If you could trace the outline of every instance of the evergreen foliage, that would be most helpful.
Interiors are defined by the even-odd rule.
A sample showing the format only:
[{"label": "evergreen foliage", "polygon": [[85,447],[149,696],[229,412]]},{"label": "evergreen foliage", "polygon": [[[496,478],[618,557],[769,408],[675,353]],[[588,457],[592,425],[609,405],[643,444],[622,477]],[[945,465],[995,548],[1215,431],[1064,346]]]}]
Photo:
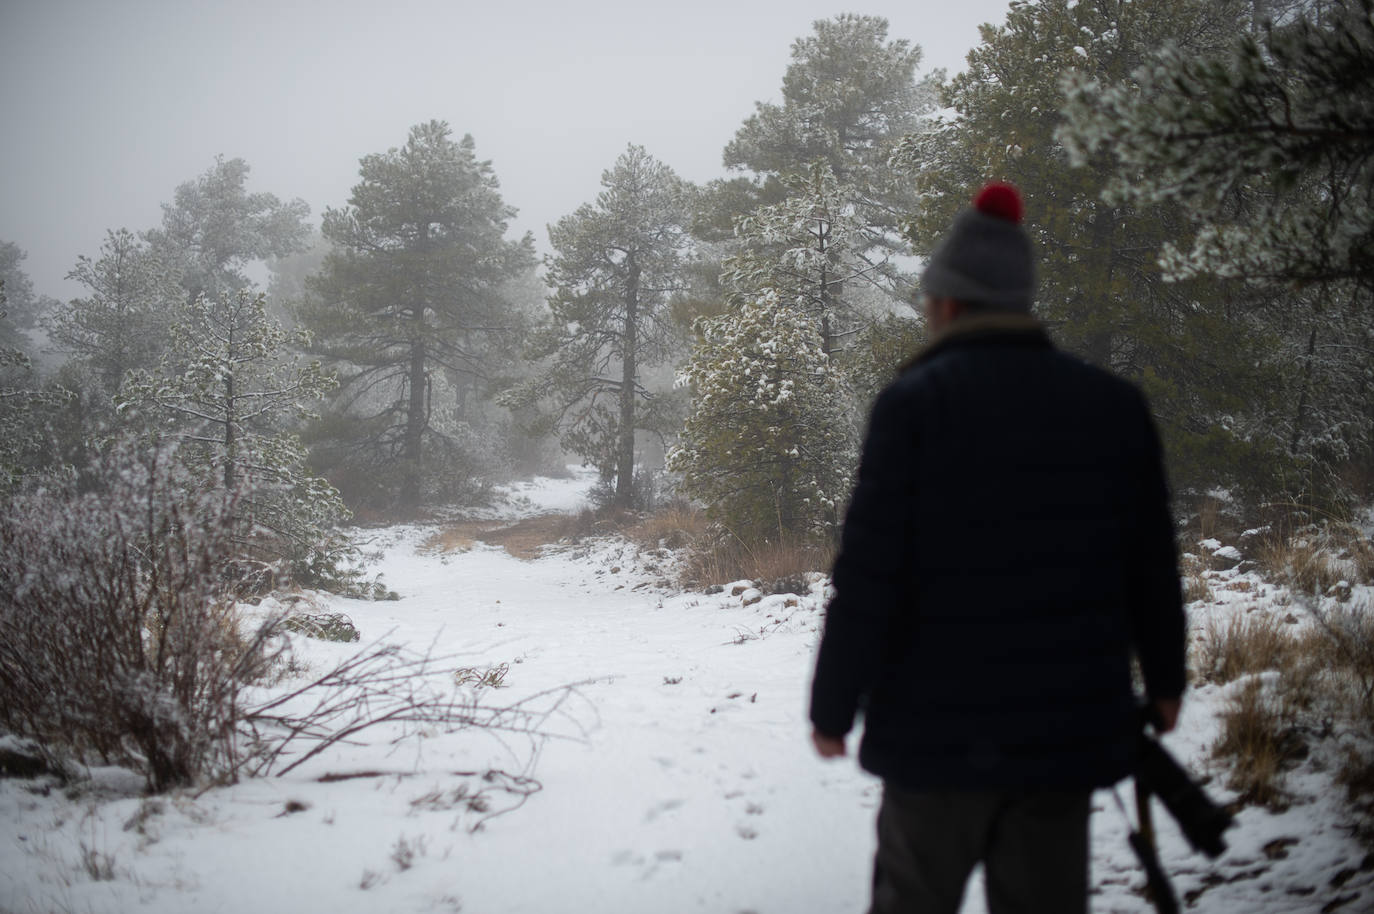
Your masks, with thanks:
[{"label": "evergreen foliage", "polygon": [[0,347],[25,351],[30,350],[30,343],[24,331],[31,330],[37,325],[42,315],[57,304],[53,299],[35,293],[30,279],[21,267],[21,263],[28,255],[14,242],[0,242],[0,289],[3,289],[4,301],[0,318]]},{"label": "evergreen foliage", "polygon": [[1101,156],[1076,167],[1056,134],[1064,119],[1061,80],[1068,72],[1129,84],[1136,69],[1170,40],[1188,54],[1207,54],[1225,46],[1247,22],[1248,5],[1234,0],[1136,0],[1130,3],[1047,0],[1038,4],[1014,3],[1003,26],[983,26],[981,44],[969,53],[969,67],[944,88],[944,101],[955,113],[905,141],[894,160],[909,171],[921,199],[907,226],[918,253],[929,253],[977,188],[990,179],[1008,180],[1020,188],[1027,202],[1028,224],[1039,262],[1037,311],[1066,348],[1143,384],[1159,419],[1175,480],[1185,488],[1266,484],[1260,478],[1281,451],[1270,430],[1283,366],[1272,347],[1255,343],[1274,336],[1254,312],[1249,292],[1205,277],[1188,283],[1167,283],[1157,264],[1158,251],[1189,229],[1190,213],[1167,202],[1127,206],[1101,199],[1114,171]]},{"label": "evergreen foliage", "polygon": [[785,304],[771,291],[718,317],[698,322],[701,339],[679,380],[692,388],[692,408],[678,445],[669,455],[669,469],[682,474],[681,490],[706,504],[709,517],[725,526],[745,543],[819,539],[831,532],[849,488],[857,448],[848,396],[824,349],[819,323],[801,308]]},{"label": "evergreen foliage", "polygon": [[689,186],[642,147],[631,145],[601,177],[602,188],[594,204],[585,204],[549,228],[554,254],[547,261],[552,323],[532,341],[535,357],[548,359],[548,369],[536,379],[512,389],[504,399],[515,406],[546,402],[548,423],[560,430],[564,445],[597,467],[606,481],[614,481],[614,504],[628,508],[634,499],[636,429],[667,436],[678,420],[673,397],[646,384],[645,372],[665,364],[680,345],[669,303],[685,286]]},{"label": "evergreen foliage", "polygon": [[[747,346],[766,346],[780,326],[812,326],[819,335],[820,371],[825,380],[815,395],[827,422],[807,422],[803,413],[783,408],[765,424],[769,434],[814,463],[808,470],[795,471],[789,456],[767,466],[783,475],[766,484],[754,469],[738,494],[728,491],[730,524],[752,536],[814,536],[824,525],[815,512],[833,510],[836,493],[848,487],[860,413],[849,391],[874,392],[880,385],[870,376],[856,376],[871,369],[887,378],[895,364],[878,368],[871,358],[845,358],[845,350],[887,323],[902,308],[912,283],[895,256],[906,251],[898,226],[916,203],[907,176],[892,167],[891,157],[905,137],[922,132],[934,105],[939,77],[916,79],[921,50],[906,40],[889,40],[886,19],[847,14],[814,23],[813,33],[796,41],[782,83],[782,103],[760,103],[724,150],[725,165],[754,175],[709,185],[694,225],[698,234],[715,242],[722,264],[719,291],[727,307],[696,304],[703,340],[694,355],[691,371],[702,378],[711,371],[706,354],[729,355],[713,340],[726,334],[743,346],[742,333],[766,329],[768,336]],[[725,473],[723,452],[735,446],[696,444],[678,451],[680,466],[711,466],[710,472]],[[726,422],[725,387],[716,386],[709,405],[699,402],[704,388],[693,383],[693,414],[716,414]],[[749,385],[736,391],[746,398],[730,422],[752,415]],[[748,434],[752,424],[733,429],[728,423],[719,434]],[[757,311],[794,313],[761,320]],[[697,473],[696,492],[711,489]],[[732,224],[733,236],[726,241],[721,225]]]},{"label": "evergreen foliage", "polygon": [[162,226],[143,233],[157,259],[172,268],[189,301],[201,295],[222,300],[253,285],[243,271],[248,264],[301,251],[310,231],[304,220],[310,208],[298,198],[285,203],[269,192],[248,193],[246,186],[250,166],[240,158],[226,160],[220,155],[212,167],[194,179],[177,186],[172,204],[162,204]]},{"label": "evergreen foliage", "polygon": [[1130,82],[1101,80],[1084,73],[1071,74],[1065,84],[1069,124],[1062,137],[1078,161],[1105,154],[1120,166],[1106,190],[1109,199],[1136,204],[1180,200],[1201,223],[1188,245],[1167,244],[1162,253],[1167,274],[1178,279],[1209,273],[1260,282],[1358,283],[1367,305],[1374,294],[1374,156],[1374,3],[1369,0],[1340,0],[1313,8],[1297,21],[1239,35],[1230,47],[1202,56],[1171,42],[1132,73]]},{"label": "evergreen foliage", "polygon": [[[1058,133],[1074,160],[1110,168],[1102,197],[1112,206],[1145,208],[1169,205],[1185,209],[1192,223],[1156,251],[1165,278],[1180,281],[1211,275],[1246,282],[1256,306],[1246,320],[1263,324],[1243,342],[1242,353],[1272,353],[1281,369],[1272,390],[1282,394],[1267,423],[1270,438],[1288,454],[1327,474],[1342,464],[1374,456],[1374,327],[1374,160],[1369,153],[1374,127],[1374,7],[1369,0],[1339,0],[1335,3],[1301,7],[1298,15],[1228,39],[1225,47],[1200,55],[1175,41],[1166,44],[1123,79],[1073,71],[1064,80],[1066,122]],[[1303,480],[1288,480],[1287,486],[1309,488]]]},{"label": "evergreen foliage", "polygon": [[[36,468],[51,465],[57,450],[48,420],[53,413],[62,409],[74,396],[71,392],[57,384],[44,385],[38,379],[27,356],[18,349],[0,346],[0,496],[6,495],[29,473]],[[0,315],[4,304],[0,301]]]},{"label": "evergreen foliage", "polygon": [[[782,103],[760,102],[724,150],[725,166],[755,173],[759,200],[775,203],[782,189],[776,183],[790,175],[802,174],[822,162],[838,183],[850,189],[850,204],[864,209],[868,223],[892,229],[911,204],[908,188],[888,167],[889,156],[901,138],[919,129],[921,118],[932,110],[935,97],[932,81],[915,79],[922,49],[905,40],[888,40],[888,22],[880,17],[845,14],[813,23],[813,34],[798,39],[792,46],[791,61],[782,79]],[[887,239],[894,249],[901,243],[894,237]]]},{"label": "evergreen foliage", "polygon": [[434,120],[412,128],[405,146],[364,157],[347,207],[325,211],[322,232],[333,246],[312,286],[317,296],[300,307],[297,317],[314,333],[316,350],[338,369],[343,388],[325,424],[315,431],[315,451],[335,477],[370,479],[377,487],[371,498],[409,514],[418,509],[425,495],[452,499],[477,471],[465,404],[490,388],[527,316],[509,296],[510,285],[533,265],[532,238],[506,239],[507,223],[516,211],[503,202],[491,163],[477,160],[471,136],[454,141],[447,123]]},{"label": "evergreen foliage", "polygon": [[739,252],[725,261],[722,279],[728,295],[740,300],[755,300],[769,291],[812,317],[821,328],[824,352],[829,356],[838,350],[845,336],[854,333],[868,318],[860,301],[863,291],[885,287],[897,272],[881,250],[881,231],[863,219],[853,201],[853,189],[839,183],[829,165],[819,161],[803,171],[782,179],[787,195],[779,203],[761,206],[736,221]]},{"label": "evergreen foliage", "polygon": [[81,256],[68,277],[84,285],[89,294],[59,306],[45,322],[51,339],[89,370],[106,397],[115,396],[129,371],[155,367],[167,342],[172,313],[185,296],[174,275],[133,232],[122,229],[108,232],[97,259]]},{"label": "evergreen foliage", "polygon": [[[310,405],[320,400],[336,383],[316,363],[302,364],[287,348],[293,337],[266,314],[265,296],[241,292],[224,302],[199,297],[175,311],[167,351],[157,369],[130,373],[118,398],[126,418],[143,411],[155,435],[179,441],[178,459],[190,469],[201,487],[233,496],[231,540],[235,560],[258,563],[270,586],[279,572],[311,584],[330,582],[343,573],[340,564],[353,556],[334,528],[348,514],[335,489],[305,469],[305,451],[289,426],[311,417]],[[305,344],[307,337],[296,333],[294,343]]]},{"label": "evergreen foliage", "polygon": [[866,406],[873,403],[882,389],[897,378],[902,367],[914,357],[929,341],[925,322],[914,315],[893,314],[868,323],[836,357],[838,369],[852,391],[853,402]]},{"label": "evergreen foliage", "polygon": [[49,417],[73,399],[72,392],[56,383],[42,384],[24,347],[27,339],[9,319],[9,296],[11,284],[15,285],[31,304],[34,300],[27,278],[16,266],[23,255],[15,245],[0,245],[0,264],[6,267],[0,274],[0,497],[7,495],[29,471],[53,463],[57,452]]}]

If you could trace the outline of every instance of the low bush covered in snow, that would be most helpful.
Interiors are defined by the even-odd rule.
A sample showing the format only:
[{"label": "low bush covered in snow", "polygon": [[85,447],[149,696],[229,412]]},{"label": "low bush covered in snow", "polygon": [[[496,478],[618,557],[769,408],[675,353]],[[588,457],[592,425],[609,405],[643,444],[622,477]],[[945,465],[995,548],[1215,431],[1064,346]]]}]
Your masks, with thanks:
[{"label": "low bush covered in snow", "polygon": [[241,691],[269,667],[276,649],[269,623],[246,633],[220,570],[229,545],[233,498],[218,492],[199,495],[169,451],[115,447],[98,466],[93,490],[82,492],[74,476],[57,477],[12,499],[0,524],[0,549],[6,556],[0,574],[0,725],[35,740],[59,767],[68,758],[95,758],[136,768],[155,792],[231,768]]}]

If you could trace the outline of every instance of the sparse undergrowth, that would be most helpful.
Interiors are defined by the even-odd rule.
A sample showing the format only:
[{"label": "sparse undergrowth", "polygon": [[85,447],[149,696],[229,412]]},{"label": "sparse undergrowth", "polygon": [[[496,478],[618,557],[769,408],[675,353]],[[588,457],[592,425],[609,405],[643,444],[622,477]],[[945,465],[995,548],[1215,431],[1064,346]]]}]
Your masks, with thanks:
[{"label": "sparse undergrowth", "polygon": [[1271,534],[1261,541],[1256,558],[1272,577],[1285,583],[1300,593],[1318,597],[1329,596],[1348,598],[1351,585],[1374,583],[1374,544],[1355,527],[1347,523],[1328,523],[1323,525],[1306,525],[1289,535]]},{"label": "sparse undergrowth", "polygon": [[575,515],[544,515],[515,522],[471,521],[450,524],[428,541],[429,547],[448,551],[470,548],[476,541],[502,546],[515,557],[529,560],[537,557],[545,548],[561,542],[574,543],[597,537],[622,536],[643,552],[663,555],[664,549],[683,554],[678,584],[689,589],[707,589],[747,579],[766,593],[806,593],[810,585],[808,574],[828,570],[834,557],[831,547],[799,540],[747,544],[730,532],[710,523],[702,509],[681,498],[665,502],[652,512],[636,512],[610,505],[585,509]]},{"label": "sparse undergrowth", "polygon": [[695,542],[684,570],[684,582],[690,586],[703,588],[743,580],[751,580],[766,593],[807,593],[809,588],[808,574],[828,570],[833,562],[833,550],[827,546],[803,541],[790,540],[749,544],[724,531],[714,531]]},{"label": "sparse undergrowth", "polygon": [[[1212,755],[1227,767],[1227,785],[1239,794],[1240,801],[1282,810],[1295,799],[1285,785],[1285,774],[1319,751],[1322,763],[1338,766],[1337,781],[1346,788],[1349,805],[1361,815],[1365,840],[1374,842],[1374,687],[1374,605],[1359,588],[1374,582],[1374,551],[1367,536],[1349,524],[1308,525],[1286,537],[1268,529],[1254,544],[1253,556],[1262,574],[1281,588],[1287,612],[1269,612],[1257,606],[1226,620],[1203,623],[1195,638],[1191,668],[1199,681],[1233,686]],[[1203,588],[1208,584],[1205,570],[1195,573]]]}]

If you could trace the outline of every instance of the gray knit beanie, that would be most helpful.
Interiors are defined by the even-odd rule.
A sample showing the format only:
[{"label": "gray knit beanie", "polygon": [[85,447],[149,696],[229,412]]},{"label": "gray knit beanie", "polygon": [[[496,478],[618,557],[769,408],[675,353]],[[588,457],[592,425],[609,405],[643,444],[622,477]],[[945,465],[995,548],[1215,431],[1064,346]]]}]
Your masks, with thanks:
[{"label": "gray knit beanie", "polygon": [[927,295],[953,298],[969,304],[997,310],[1029,312],[1034,295],[1034,267],[1029,237],[1020,224],[1023,213],[1022,199],[1016,188],[1008,183],[994,182],[985,186],[974,199],[972,209],[962,211],[956,218],[950,231],[931,255],[921,279],[921,291]]}]

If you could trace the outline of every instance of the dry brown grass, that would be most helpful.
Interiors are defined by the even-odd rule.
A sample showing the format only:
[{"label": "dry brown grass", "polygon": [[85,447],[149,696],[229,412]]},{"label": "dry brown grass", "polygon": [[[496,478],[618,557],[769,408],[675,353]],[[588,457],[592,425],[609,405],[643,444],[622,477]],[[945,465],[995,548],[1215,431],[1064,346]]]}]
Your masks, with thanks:
[{"label": "dry brown grass", "polygon": [[1320,526],[1310,525],[1299,532],[1288,535],[1272,534],[1259,544],[1255,557],[1272,577],[1306,594],[1324,595],[1340,582],[1359,583],[1374,583],[1374,543],[1351,523],[1328,522]]},{"label": "dry brown grass", "polygon": [[1233,616],[1225,622],[1211,620],[1202,627],[1194,653],[1193,667],[1198,678],[1205,682],[1228,683],[1248,674],[1280,669],[1291,660],[1296,639],[1281,620],[1273,614],[1261,612],[1240,616]]},{"label": "dry brown grass", "polygon": [[[1282,784],[1283,773],[1307,754],[1306,737],[1330,734],[1334,728],[1359,735],[1374,747],[1374,613],[1368,605],[1354,605],[1312,616],[1312,625],[1292,626],[1272,615],[1258,612],[1204,629],[1195,648],[1194,666],[1202,680],[1224,684],[1259,673],[1271,674],[1244,685],[1221,715],[1222,735],[1212,749],[1213,755],[1232,766],[1228,784],[1240,793],[1242,800],[1279,809],[1288,802]],[[1352,752],[1340,775],[1355,805],[1368,804],[1374,785],[1374,761]]]},{"label": "dry brown grass", "polygon": [[1241,802],[1265,806],[1275,810],[1286,808],[1291,799],[1282,786],[1282,774],[1307,755],[1308,749],[1298,730],[1295,710],[1284,698],[1283,692],[1256,678],[1244,686],[1232,699],[1222,718],[1222,735],[1212,749],[1214,757],[1225,759],[1232,765],[1226,785],[1239,793]]},{"label": "dry brown grass", "polygon": [[1197,521],[1197,537],[1198,541],[1217,537],[1221,531],[1222,509],[1223,504],[1218,498],[1207,496],[1202,498],[1198,506]]},{"label": "dry brown grass", "polygon": [[1206,564],[1194,554],[1185,554],[1180,561],[1180,570],[1183,576],[1185,602],[1191,603],[1201,601],[1210,603],[1213,599],[1214,595],[1209,582],[1205,574],[1207,570]]},{"label": "dry brown grass", "polygon": [[676,500],[667,504],[655,512],[640,519],[626,531],[626,535],[644,549],[682,549],[704,538],[708,530],[708,523],[704,511],[686,501]]},{"label": "dry brown grass", "polygon": [[807,575],[812,572],[827,572],[834,560],[833,548],[800,541],[786,541],[774,543],[747,544],[726,533],[697,543],[684,569],[684,583],[689,586],[701,588],[743,580],[754,581],[763,591],[775,593],[805,593],[809,586]]},{"label": "dry brown grass", "polygon": [[450,524],[430,538],[424,545],[428,548],[443,551],[469,550],[477,541],[502,547],[514,557],[528,561],[539,557],[545,547],[572,536],[576,527],[576,519],[563,514],[546,514],[513,522],[503,521],[463,521]]},{"label": "dry brown grass", "polygon": [[1343,576],[1333,567],[1332,556],[1315,541],[1305,538],[1288,538],[1274,537],[1262,542],[1257,551],[1257,559],[1273,576],[1305,594],[1323,594]]}]

